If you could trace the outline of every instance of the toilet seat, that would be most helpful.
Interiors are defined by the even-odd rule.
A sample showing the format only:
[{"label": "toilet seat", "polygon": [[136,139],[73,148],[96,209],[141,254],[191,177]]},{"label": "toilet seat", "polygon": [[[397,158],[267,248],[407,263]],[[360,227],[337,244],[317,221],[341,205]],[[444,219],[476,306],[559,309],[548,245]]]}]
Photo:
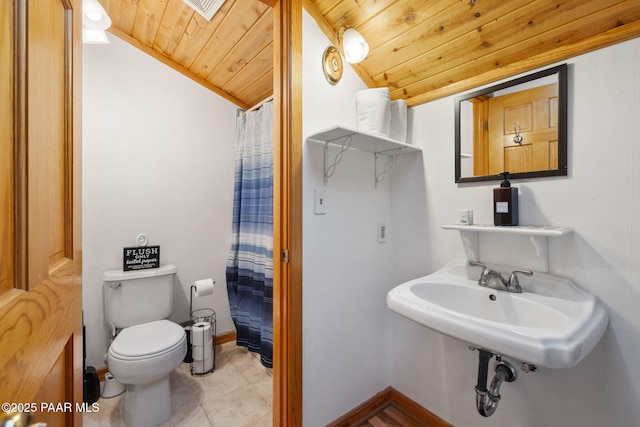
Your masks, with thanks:
[{"label": "toilet seat", "polygon": [[133,361],[158,357],[170,352],[174,351],[182,346],[186,338],[184,329],[175,323],[167,320],[159,320],[129,327],[124,329],[116,336],[109,349],[110,356],[124,361]]},{"label": "toilet seat", "polygon": [[185,331],[182,327],[168,320],[159,320],[130,327],[122,330],[116,337],[109,348],[107,355],[107,364],[112,375],[119,381],[125,384],[144,384],[163,377],[168,377],[169,373],[176,369],[182,362],[187,351],[187,343]]}]

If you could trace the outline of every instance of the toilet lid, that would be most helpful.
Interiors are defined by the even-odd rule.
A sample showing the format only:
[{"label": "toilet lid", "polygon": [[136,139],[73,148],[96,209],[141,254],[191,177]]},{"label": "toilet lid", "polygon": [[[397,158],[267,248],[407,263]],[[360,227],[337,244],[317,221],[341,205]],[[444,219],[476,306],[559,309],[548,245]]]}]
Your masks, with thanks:
[{"label": "toilet lid", "polygon": [[110,351],[122,357],[136,357],[149,356],[169,350],[182,342],[185,338],[185,332],[183,328],[173,322],[166,320],[159,320],[130,327],[123,329],[115,338],[110,347]]}]

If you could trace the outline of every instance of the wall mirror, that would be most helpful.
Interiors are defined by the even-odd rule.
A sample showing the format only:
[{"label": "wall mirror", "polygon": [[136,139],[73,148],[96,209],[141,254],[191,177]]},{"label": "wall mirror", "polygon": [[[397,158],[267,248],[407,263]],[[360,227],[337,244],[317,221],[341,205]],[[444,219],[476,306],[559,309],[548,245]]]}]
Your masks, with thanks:
[{"label": "wall mirror", "polygon": [[511,179],[567,175],[567,65],[557,66],[455,98],[455,183],[496,180],[501,179],[498,174],[507,170]]}]

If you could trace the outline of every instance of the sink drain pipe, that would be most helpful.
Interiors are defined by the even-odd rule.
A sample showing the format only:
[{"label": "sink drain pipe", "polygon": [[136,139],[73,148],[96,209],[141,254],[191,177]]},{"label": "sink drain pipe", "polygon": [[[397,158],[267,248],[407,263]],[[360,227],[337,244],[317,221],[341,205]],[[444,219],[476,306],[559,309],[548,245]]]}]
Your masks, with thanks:
[{"label": "sink drain pipe", "polygon": [[[500,397],[500,388],[503,382],[512,382],[516,380],[517,372],[513,366],[507,362],[503,361],[499,361],[495,369],[496,373],[491,381],[489,389],[487,387],[488,364],[493,354],[484,350],[478,349],[479,353],[479,358],[478,381],[475,388],[476,392],[476,406],[478,411],[482,416],[487,417],[491,416],[496,411]],[[497,360],[500,360],[500,357],[496,355]]]}]

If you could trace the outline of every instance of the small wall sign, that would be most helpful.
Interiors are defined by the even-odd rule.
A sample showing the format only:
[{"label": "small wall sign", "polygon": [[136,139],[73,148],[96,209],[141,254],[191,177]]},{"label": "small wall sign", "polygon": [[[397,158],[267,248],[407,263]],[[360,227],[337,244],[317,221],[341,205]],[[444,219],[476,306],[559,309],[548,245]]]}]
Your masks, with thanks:
[{"label": "small wall sign", "polygon": [[123,271],[127,271],[147,269],[156,268],[160,268],[160,246],[147,246],[145,247],[127,247],[123,248]]}]

